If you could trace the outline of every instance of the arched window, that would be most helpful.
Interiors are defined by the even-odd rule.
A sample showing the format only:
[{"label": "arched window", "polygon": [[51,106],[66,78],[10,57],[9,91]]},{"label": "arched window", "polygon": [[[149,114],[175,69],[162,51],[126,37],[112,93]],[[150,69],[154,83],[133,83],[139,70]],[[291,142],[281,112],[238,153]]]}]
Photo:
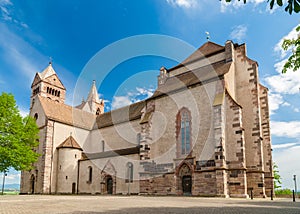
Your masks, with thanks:
[{"label": "arched window", "polygon": [[176,130],[177,136],[177,143],[178,141],[177,150],[178,156],[189,154],[191,150],[191,116],[190,111],[186,108],[182,108],[177,115],[177,123],[176,121],[177,128],[177,132]]},{"label": "arched window", "polygon": [[60,92],[59,90],[57,96],[60,97]]},{"label": "arched window", "polygon": [[34,115],[34,119],[37,120],[38,118],[38,114],[36,112]]},{"label": "arched window", "polygon": [[49,94],[52,94],[52,88],[49,88]]},{"label": "arched window", "polygon": [[47,93],[49,93],[49,87],[47,87]]},{"label": "arched window", "polygon": [[93,171],[91,166],[89,166],[88,169],[88,183],[92,183],[92,171]]},{"label": "arched window", "polygon": [[130,162],[129,161],[126,165],[126,170],[127,168],[126,173],[126,178],[125,182],[128,183],[132,183],[133,181],[133,164]]},{"label": "arched window", "polygon": [[100,115],[100,108],[97,108],[96,115]]}]

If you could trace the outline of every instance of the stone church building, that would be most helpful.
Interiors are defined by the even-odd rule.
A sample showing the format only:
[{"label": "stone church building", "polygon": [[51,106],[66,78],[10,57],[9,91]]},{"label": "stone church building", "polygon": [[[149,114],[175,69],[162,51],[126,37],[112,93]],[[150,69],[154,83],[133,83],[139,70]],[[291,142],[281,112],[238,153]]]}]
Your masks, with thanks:
[{"label": "stone church building", "polygon": [[268,89],[259,83],[258,63],[247,57],[245,44],[237,45],[228,40],[224,46],[208,41],[174,68],[160,68],[157,88],[153,95],[145,100],[108,112],[104,112],[104,103],[99,97],[95,81],[93,82],[87,98],[78,106],[70,106],[65,103],[66,89],[51,64],[43,71],[35,75],[32,85],[30,115],[35,118],[40,131],[39,146],[35,150],[41,154],[33,170],[21,172],[21,194],[129,194],[152,195],[182,195],[236,197],[249,197],[251,190],[255,197],[269,197],[273,188],[272,155],[269,120]]}]

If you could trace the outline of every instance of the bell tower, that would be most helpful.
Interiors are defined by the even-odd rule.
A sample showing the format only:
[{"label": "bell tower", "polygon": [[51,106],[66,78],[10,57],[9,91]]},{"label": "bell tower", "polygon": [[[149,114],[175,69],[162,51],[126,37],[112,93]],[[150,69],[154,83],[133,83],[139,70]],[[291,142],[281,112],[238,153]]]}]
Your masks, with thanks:
[{"label": "bell tower", "polygon": [[58,77],[55,71],[52,66],[52,62],[49,62],[49,65],[41,72],[36,73],[35,77],[31,86],[31,92],[32,90],[31,97],[31,103],[30,108],[32,107],[35,100],[37,96],[42,96],[55,101],[59,103],[64,103],[65,101],[66,90],[64,86]]}]

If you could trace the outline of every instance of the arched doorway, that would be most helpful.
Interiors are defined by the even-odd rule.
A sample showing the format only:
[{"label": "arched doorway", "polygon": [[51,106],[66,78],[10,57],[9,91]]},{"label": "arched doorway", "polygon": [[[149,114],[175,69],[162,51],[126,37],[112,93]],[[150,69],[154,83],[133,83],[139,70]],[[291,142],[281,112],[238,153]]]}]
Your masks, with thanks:
[{"label": "arched doorway", "polygon": [[183,163],[179,168],[177,172],[178,172],[178,181],[177,183],[179,191],[179,194],[188,195],[192,195],[192,184],[193,186],[192,177],[192,171],[190,167],[187,163]]},{"label": "arched doorway", "polygon": [[106,181],[106,188],[107,194],[113,194],[113,180],[111,176],[107,176]]},{"label": "arched doorway", "polygon": [[35,193],[35,177],[36,176],[32,175],[30,181],[30,193],[33,194]]}]

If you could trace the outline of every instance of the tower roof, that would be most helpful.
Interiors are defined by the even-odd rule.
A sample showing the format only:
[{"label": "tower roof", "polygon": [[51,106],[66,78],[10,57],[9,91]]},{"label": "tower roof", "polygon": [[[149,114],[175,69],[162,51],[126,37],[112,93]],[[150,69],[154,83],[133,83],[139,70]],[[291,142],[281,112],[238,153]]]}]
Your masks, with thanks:
[{"label": "tower roof", "polygon": [[42,79],[46,79],[46,78],[55,74],[56,74],[56,73],[52,66],[52,65],[51,61],[48,66],[40,73],[39,74],[40,78]]},{"label": "tower roof", "polygon": [[96,86],[95,80],[93,80],[93,83],[88,96],[87,101],[87,102],[91,102],[92,101],[98,103],[100,103],[100,101]]},{"label": "tower roof", "polygon": [[70,148],[82,150],[82,148],[80,146],[72,136],[69,136],[66,140],[57,147],[57,149],[62,148]]},{"label": "tower roof", "polygon": [[60,80],[52,66],[52,65],[51,61],[48,66],[41,72],[37,72],[31,86],[32,87],[36,85],[42,81],[42,82],[46,82],[50,84],[60,88],[64,90],[66,89]]}]

